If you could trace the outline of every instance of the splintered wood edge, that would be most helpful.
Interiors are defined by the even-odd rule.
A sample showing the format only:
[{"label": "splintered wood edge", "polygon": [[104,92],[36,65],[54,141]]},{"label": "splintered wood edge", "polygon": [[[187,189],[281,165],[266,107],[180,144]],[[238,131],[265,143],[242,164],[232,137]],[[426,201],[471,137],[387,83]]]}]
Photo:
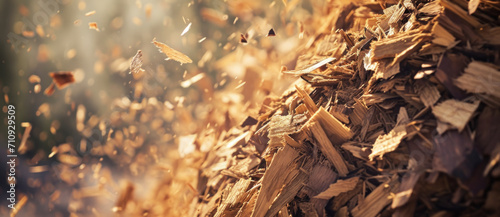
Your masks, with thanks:
[{"label": "splintered wood edge", "polygon": [[468,103],[452,99],[449,99],[433,107],[432,112],[439,120],[450,124],[457,128],[460,132],[463,130],[478,107],[481,101],[476,101],[473,103]]},{"label": "splintered wood edge", "polygon": [[303,99],[304,103],[308,110],[310,114],[314,114],[318,109],[318,108],[312,99],[307,92],[296,85],[297,86],[295,86],[298,93]]},{"label": "splintered wood edge", "polygon": [[352,138],[353,135],[350,129],[347,127],[341,122],[322,107],[320,107],[317,111],[311,118],[311,120],[315,120],[317,121],[322,125],[323,129],[328,129],[327,134],[332,134],[338,137],[336,139],[333,144],[339,145],[348,140]]},{"label": "splintered wood edge", "polygon": [[283,174],[288,174],[289,170],[293,167],[293,162],[299,157],[299,153],[289,146],[286,146],[276,153],[272,159],[269,167],[262,178],[262,186],[259,192],[256,202],[255,206],[252,212],[252,216],[264,216],[267,211],[278,194],[281,188],[285,181],[286,176],[283,176]]},{"label": "splintered wood edge", "polygon": [[500,71],[490,64],[477,61],[472,61],[467,67],[464,74],[457,78],[454,82],[458,87],[470,93],[475,93],[486,94],[494,96],[500,98],[500,85],[497,83],[500,82]]},{"label": "splintered wood edge", "polygon": [[335,183],[331,184],[327,189],[312,198],[323,199],[329,199],[337,196],[341,193],[353,190],[356,186],[359,180],[358,176],[343,180],[339,180]]},{"label": "splintered wood edge", "polygon": [[398,189],[400,184],[397,177],[392,177],[391,179],[381,184],[376,188],[360,203],[352,209],[351,213],[353,217],[375,217],[383,208],[391,203],[392,199],[393,198],[389,198],[389,195]]},{"label": "splintered wood edge", "polygon": [[323,154],[332,162],[334,166],[337,170],[340,176],[346,176],[349,172],[345,161],[342,156],[335,148],[327,136],[321,125],[312,119],[306,125],[307,129],[309,129],[317,141],[319,147]]}]

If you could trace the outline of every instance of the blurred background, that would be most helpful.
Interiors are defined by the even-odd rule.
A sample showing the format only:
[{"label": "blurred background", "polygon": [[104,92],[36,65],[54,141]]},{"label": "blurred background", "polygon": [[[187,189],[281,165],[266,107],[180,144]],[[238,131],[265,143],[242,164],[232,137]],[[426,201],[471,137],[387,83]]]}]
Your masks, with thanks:
[{"label": "blurred background", "polygon": [[[293,82],[294,78],[281,78],[279,71],[282,65],[293,69],[297,58],[297,44],[306,43],[302,36],[307,33],[312,13],[323,13],[323,1],[303,1],[239,0],[218,1],[196,0],[191,1],[175,0],[0,0],[0,84],[3,127],[7,125],[5,113],[9,104],[16,105],[16,130],[19,162],[17,166],[17,199],[26,201],[19,211],[18,216],[107,216],[117,213],[134,216],[138,214],[163,213],[155,208],[154,202],[159,190],[156,186],[166,182],[172,182],[173,176],[189,179],[197,175],[197,171],[176,161],[185,154],[178,149],[181,138],[201,132],[210,135],[210,128],[226,129],[243,121],[242,112],[256,114],[265,97],[278,96]],[[53,82],[49,72],[71,71],[76,81],[63,89],[58,89],[50,96],[43,93]],[[169,59],[152,44],[153,38],[189,56],[194,63],[184,64]],[[142,50],[144,73],[130,75],[130,62],[138,50]],[[192,196],[192,185],[196,185],[195,180],[192,184],[176,186],[180,199],[174,200],[185,205]],[[1,162],[6,161],[6,128],[0,132]],[[122,212],[127,203],[127,194],[145,202],[129,204],[127,209],[135,211]],[[3,199],[7,188],[6,174],[2,172],[0,184]],[[7,216],[10,211],[2,198],[0,215]],[[26,144],[19,144],[28,125],[30,129]],[[266,36],[272,28],[277,36]],[[248,43],[241,43],[241,35],[245,35]],[[6,164],[0,163],[2,171],[7,171]],[[88,27],[91,22],[97,23],[97,28]],[[169,204],[166,209],[174,209],[176,204]],[[172,213],[176,215],[185,215],[181,210]]]}]

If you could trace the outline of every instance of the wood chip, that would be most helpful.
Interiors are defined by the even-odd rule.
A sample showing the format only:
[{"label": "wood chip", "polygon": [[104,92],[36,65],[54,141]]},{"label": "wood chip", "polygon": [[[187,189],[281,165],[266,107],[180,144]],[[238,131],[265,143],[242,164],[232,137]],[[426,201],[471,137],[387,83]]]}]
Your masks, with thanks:
[{"label": "wood chip", "polygon": [[136,74],[139,73],[143,73],[144,71],[145,70],[141,68],[143,63],[142,56],[142,51],[140,50],[139,49],[132,59],[131,63],[130,64],[130,73]]},{"label": "wood chip", "polygon": [[465,127],[479,105],[479,101],[475,101],[474,103],[468,103],[452,99],[449,99],[433,107],[432,112],[438,119],[442,121],[450,124],[456,128],[461,132]]},{"label": "wood chip", "polygon": [[244,34],[240,34],[240,43],[245,43],[243,44],[248,43],[246,36]]},{"label": "wood chip", "polygon": [[357,206],[352,209],[352,217],[374,217],[386,206],[391,203],[390,194],[397,190],[399,187],[399,183],[397,177],[392,177],[391,179],[381,184],[376,188]]},{"label": "wood chip", "polygon": [[273,28],[271,28],[268,32],[267,37],[271,37],[276,36],[276,34]]},{"label": "wood chip", "polygon": [[257,198],[255,206],[251,216],[263,216],[266,214],[279,192],[279,191],[285,182],[286,177],[290,174],[290,172],[294,171],[295,163],[293,163],[299,155],[299,153],[289,146],[285,146],[282,150],[278,151],[274,157],[262,180],[262,186]]},{"label": "wood chip", "polygon": [[18,214],[19,210],[20,212],[23,206],[24,208],[24,206],[28,200],[28,196],[24,195],[23,194],[17,203],[16,203],[15,207],[13,207],[11,214],[10,212],[10,217],[14,217]]},{"label": "wood chip", "polygon": [[297,75],[299,76],[305,74],[310,73],[319,68],[331,62],[336,60],[337,59],[333,57],[329,57],[316,63],[305,67],[304,69],[296,70],[283,71],[282,73],[287,74]]},{"label": "wood chip", "polygon": [[471,93],[486,94],[496,97],[500,99],[500,71],[499,67],[491,64],[477,61],[473,61],[464,69],[465,73],[463,74],[454,81],[454,84],[458,87],[466,91]]},{"label": "wood chip", "polygon": [[159,42],[156,41],[156,38],[154,38],[152,42],[158,49],[159,47],[159,51],[165,54],[168,57],[164,60],[168,60],[171,59],[176,61],[182,64],[187,63],[192,63],[192,61],[189,57],[182,53],[169,47],[169,46],[163,43]]},{"label": "wood chip", "polygon": [[125,210],[129,201],[133,199],[134,187],[132,183],[127,182],[126,184],[120,193],[119,197],[116,202],[115,207],[113,207],[113,211],[119,213]]},{"label": "wood chip", "polygon": [[90,16],[95,14],[97,12],[94,10],[92,11],[90,11],[85,14],[85,16]]},{"label": "wood chip", "polygon": [[89,22],[88,26],[89,24],[89,29],[93,29],[97,31],[100,31],[98,27],[96,22]]},{"label": "wood chip", "polygon": [[344,180],[339,180],[335,183],[331,184],[326,190],[315,196],[314,197],[314,198],[325,199],[329,199],[333,197],[335,197],[342,193],[353,190],[356,186],[359,181],[359,177],[354,177]]},{"label": "wood chip", "polygon": [[181,82],[181,86],[184,88],[187,88],[191,86],[191,85],[196,83],[202,79],[206,77],[205,73],[200,73],[186,80]]},{"label": "wood chip", "polygon": [[369,156],[371,161],[376,157],[381,157],[385,154],[394,151],[399,145],[401,141],[407,134],[406,128],[406,124],[409,120],[408,115],[405,108],[401,106],[398,116],[396,126],[388,134],[384,135],[380,135],[376,140],[373,146],[372,152]]},{"label": "wood chip", "polygon": [[480,3],[480,0],[470,0],[468,4],[468,11],[469,15],[472,15],[477,9]]},{"label": "wood chip", "polygon": [[332,144],[327,136],[325,132],[319,123],[312,122],[308,122],[305,126],[312,134],[316,140],[319,148],[322,152],[333,164],[337,170],[340,176],[343,177],[347,175],[349,171],[346,165],[345,161],[342,156]]},{"label": "wood chip", "polygon": [[191,21],[185,28],[181,34],[181,36],[185,35],[190,29],[192,24]]},{"label": "wood chip", "polygon": [[73,73],[68,71],[69,72],[53,72],[49,73],[49,75],[52,79],[54,83],[58,89],[62,89],[66,87],[70,84],[75,82],[75,77],[74,79]]}]

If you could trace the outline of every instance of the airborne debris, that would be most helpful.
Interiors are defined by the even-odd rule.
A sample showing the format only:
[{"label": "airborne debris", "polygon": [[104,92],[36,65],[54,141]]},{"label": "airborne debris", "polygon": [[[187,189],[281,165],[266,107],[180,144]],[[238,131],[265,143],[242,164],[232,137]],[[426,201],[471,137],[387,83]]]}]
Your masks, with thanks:
[{"label": "airborne debris", "polygon": [[[89,29],[93,29],[97,31],[100,31],[98,27],[96,22],[89,22],[88,26],[89,24]],[[76,20],[75,23],[76,24],[77,24]]]},{"label": "airborne debris", "polygon": [[248,42],[245,35],[244,34],[240,34],[240,43],[247,43]]},{"label": "airborne debris", "polygon": [[132,59],[131,63],[130,64],[130,73],[136,74],[137,73],[142,72],[140,73],[144,72],[144,69],[141,68],[143,63],[142,56],[142,51],[140,50],[139,49]]},{"label": "airborne debris", "polygon": [[60,72],[53,72],[49,73],[49,75],[53,80],[53,81],[58,89],[62,89],[66,87],[70,84],[75,82],[75,80],[72,72],[70,71],[64,71]]},{"label": "airborne debris", "polygon": [[184,88],[188,88],[189,87],[193,84],[199,81],[205,77],[206,76],[205,73],[200,73],[192,77],[191,78],[181,82],[181,86]]},{"label": "airborne debris", "polygon": [[159,47],[159,51],[165,54],[168,57],[164,60],[168,60],[171,59],[181,63],[181,64],[188,63],[192,63],[192,61],[189,57],[182,53],[169,47],[169,46],[163,43],[159,42],[156,41],[156,38],[154,38],[152,42],[158,49]]},{"label": "airborne debris", "polygon": [[94,10],[89,12],[88,12],[84,15],[86,16],[90,16],[95,14],[97,12]]},{"label": "airborne debris", "polygon": [[185,28],[181,34],[181,36],[182,36],[188,32],[190,30],[192,23],[190,22]]},{"label": "airborne debris", "polygon": [[276,34],[273,28],[271,28],[268,33],[267,36],[267,37],[276,36]]}]

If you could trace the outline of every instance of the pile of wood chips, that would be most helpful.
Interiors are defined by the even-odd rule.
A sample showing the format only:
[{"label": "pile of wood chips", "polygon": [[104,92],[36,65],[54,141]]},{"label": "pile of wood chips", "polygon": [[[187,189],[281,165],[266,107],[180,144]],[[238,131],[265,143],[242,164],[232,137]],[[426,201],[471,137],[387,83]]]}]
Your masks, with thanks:
[{"label": "pile of wood chips", "polygon": [[[257,117],[250,115],[241,125],[219,133],[218,141],[203,157],[195,189],[199,196],[191,205],[190,213],[195,216],[349,216],[357,217],[392,216],[476,216],[499,215],[500,167],[497,163],[500,159],[500,32],[499,21],[500,3],[491,1],[441,0],[405,0],[398,2],[385,2],[357,1],[343,5],[333,4],[327,8],[328,14],[316,20],[321,23],[320,28],[314,30],[314,36],[304,47],[294,70],[281,69],[283,74],[300,77],[280,98],[266,97]],[[204,135],[198,135],[196,144],[203,146]]]}]

